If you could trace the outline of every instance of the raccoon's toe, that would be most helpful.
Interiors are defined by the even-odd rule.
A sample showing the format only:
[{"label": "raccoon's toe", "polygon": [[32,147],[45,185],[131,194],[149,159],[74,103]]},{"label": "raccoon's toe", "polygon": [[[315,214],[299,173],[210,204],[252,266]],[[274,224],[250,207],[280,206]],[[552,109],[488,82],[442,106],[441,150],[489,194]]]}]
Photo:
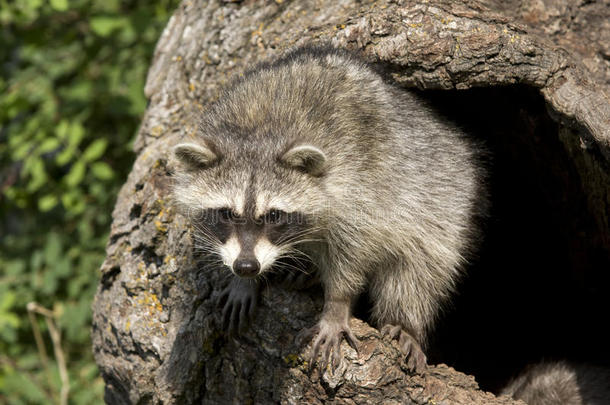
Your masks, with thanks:
[{"label": "raccoon's toe", "polygon": [[248,280],[234,279],[229,286],[222,291],[219,297],[218,304],[222,309],[222,327],[225,332],[232,336],[238,335],[246,331],[252,318],[254,317],[257,305],[259,288],[257,284]]},{"label": "raccoon's toe", "polygon": [[385,325],[381,331],[382,337],[386,337],[393,340],[397,340],[401,350],[406,357],[407,367],[409,370],[414,371],[419,374],[423,373],[426,369],[427,365],[427,360],[426,356],[417,340],[407,332],[399,325]]},{"label": "raccoon's toe", "polygon": [[223,309],[222,316],[223,328],[229,335],[234,336],[244,333],[246,331],[253,316],[256,306],[251,300],[247,299],[242,301],[227,301]]},{"label": "raccoon's toe", "polygon": [[340,348],[343,338],[345,338],[349,345],[358,353],[358,346],[359,342],[347,324],[343,325],[338,323],[321,322],[311,328],[302,331],[297,337],[297,343],[303,343],[305,339],[309,339],[316,335],[309,355],[310,369],[311,371],[317,362],[319,368],[322,374],[329,364],[333,370],[338,367],[342,359]]}]

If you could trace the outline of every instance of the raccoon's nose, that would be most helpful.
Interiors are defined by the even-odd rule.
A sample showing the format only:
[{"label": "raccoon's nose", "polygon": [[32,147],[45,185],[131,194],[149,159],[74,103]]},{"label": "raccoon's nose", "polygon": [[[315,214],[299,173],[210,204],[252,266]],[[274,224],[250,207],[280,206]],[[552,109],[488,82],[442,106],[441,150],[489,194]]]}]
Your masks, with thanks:
[{"label": "raccoon's nose", "polygon": [[236,259],[233,264],[233,269],[238,276],[247,277],[252,277],[258,274],[260,267],[259,262],[255,259]]}]

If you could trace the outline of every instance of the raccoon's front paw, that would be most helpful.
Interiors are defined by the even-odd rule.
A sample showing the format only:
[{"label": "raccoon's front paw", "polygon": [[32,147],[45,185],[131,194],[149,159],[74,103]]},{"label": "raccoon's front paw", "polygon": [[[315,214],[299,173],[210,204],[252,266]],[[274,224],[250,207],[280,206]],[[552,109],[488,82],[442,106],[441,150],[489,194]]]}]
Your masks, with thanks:
[{"label": "raccoon's front paw", "polygon": [[347,322],[343,323],[339,322],[330,322],[322,319],[318,324],[311,328],[306,329],[299,333],[297,337],[297,343],[300,347],[305,341],[310,340],[313,336],[317,334],[313,342],[312,349],[309,356],[310,368],[312,370],[320,354],[322,355],[318,364],[321,373],[325,370],[330,363],[332,370],[336,369],[342,359],[340,349],[341,342],[344,336],[349,345],[358,353],[358,346],[359,342],[351,330]]},{"label": "raccoon's front paw", "polygon": [[417,340],[407,332],[399,325],[385,325],[381,330],[382,337],[386,337],[397,340],[401,350],[407,358],[407,366],[410,370],[420,374],[425,371],[427,364],[427,358]]},{"label": "raccoon's front paw", "polygon": [[253,280],[246,280],[236,277],[231,282],[221,293],[219,297],[218,306],[222,308],[222,322],[223,328],[229,335],[233,336],[245,332],[249,324],[255,313],[258,301],[259,287],[257,282]]}]

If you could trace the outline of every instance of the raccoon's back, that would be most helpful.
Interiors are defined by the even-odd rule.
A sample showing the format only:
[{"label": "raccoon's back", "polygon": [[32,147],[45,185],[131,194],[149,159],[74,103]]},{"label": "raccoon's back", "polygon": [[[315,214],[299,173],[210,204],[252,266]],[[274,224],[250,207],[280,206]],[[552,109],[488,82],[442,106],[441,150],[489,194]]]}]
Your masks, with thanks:
[{"label": "raccoon's back", "polygon": [[278,151],[293,143],[312,143],[333,157],[340,157],[333,161],[358,163],[376,150],[375,145],[387,136],[387,124],[394,113],[393,103],[379,75],[372,71],[370,67],[344,51],[333,49],[303,48],[290,53],[272,63],[259,65],[227,89],[205,116],[202,124],[204,133],[223,134],[226,142],[238,145],[255,145],[259,152],[266,150]]}]

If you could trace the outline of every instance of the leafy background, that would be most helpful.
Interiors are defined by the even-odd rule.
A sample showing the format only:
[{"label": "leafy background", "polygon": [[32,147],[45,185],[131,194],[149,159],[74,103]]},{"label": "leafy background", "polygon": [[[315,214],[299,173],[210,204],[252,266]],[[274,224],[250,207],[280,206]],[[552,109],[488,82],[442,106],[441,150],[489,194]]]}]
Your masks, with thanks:
[{"label": "leafy background", "polygon": [[156,41],[178,1],[174,0],[141,1],[97,0],[0,0],[0,404],[58,403],[61,381],[45,317],[38,315],[35,319],[49,357],[48,367],[43,366],[26,306],[31,301],[53,311],[55,323],[60,330],[70,383],[69,403],[98,404],[103,401],[103,383],[93,359],[90,341],[91,304],[98,279],[98,268],[102,261],[115,197],[132,164],[131,144],[146,103],[143,86]]}]

